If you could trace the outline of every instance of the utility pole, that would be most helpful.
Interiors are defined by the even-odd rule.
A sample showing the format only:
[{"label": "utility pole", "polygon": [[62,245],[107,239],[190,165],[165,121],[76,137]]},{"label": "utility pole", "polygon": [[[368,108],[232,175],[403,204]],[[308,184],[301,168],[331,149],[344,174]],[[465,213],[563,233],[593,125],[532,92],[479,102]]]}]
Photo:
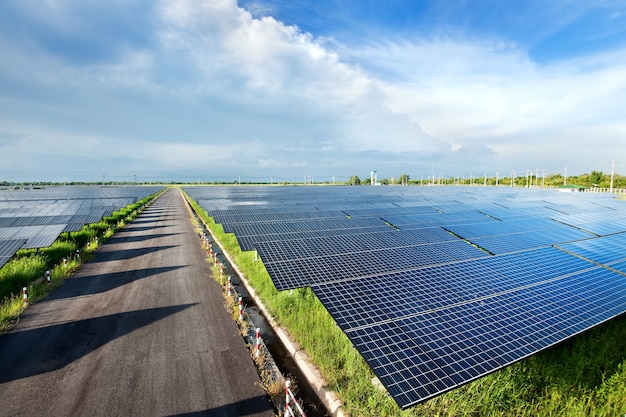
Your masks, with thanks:
[{"label": "utility pole", "polygon": [[619,163],[614,160],[610,162],[612,166],[611,171],[610,188],[610,192],[613,193],[614,176],[614,172],[615,164],[617,163]]},{"label": "utility pole", "polygon": [[537,167],[536,169],[535,178],[535,184],[537,188],[539,186],[538,182],[539,178],[538,173],[539,175],[539,171]]}]

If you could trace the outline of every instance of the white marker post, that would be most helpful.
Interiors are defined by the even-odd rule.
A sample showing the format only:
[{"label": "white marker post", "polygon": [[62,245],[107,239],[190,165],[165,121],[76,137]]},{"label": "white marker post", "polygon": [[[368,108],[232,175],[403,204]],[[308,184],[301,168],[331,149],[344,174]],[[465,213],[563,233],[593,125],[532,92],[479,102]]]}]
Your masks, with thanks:
[{"label": "white marker post", "polygon": [[294,416],[290,406],[290,381],[286,379],[285,400],[286,401],[285,408],[285,417],[290,417]]},{"label": "white marker post", "polygon": [[290,404],[292,398],[296,408],[302,417],[306,417],[306,416],[303,410],[293,394],[290,389],[290,381],[286,379],[286,404],[285,415],[288,416],[295,416],[295,413],[291,410],[291,406]]},{"label": "white marker post", "polygon": [[28,289],[27,287],[23,287],[23,299],[24,303],[26,303],[28,299]]},{"label": "white marker post", "polygon": [[51,277],[50,272],[48,269],[46,272],[46,280],[49,285],[51,281]]},{"label": "white marker post", "polygon": [[257,357],[260,355],[261,345],[261,341],[260,328],[256,328],[256,355]]},{"label": "white marker post", "polygon": [[228,278],[228,285],[227,289],[228,293],[227,292],[228,296],[232,296],[232,278],[230,275]]},{"label": "white marker post", "polygon": [[239,320],[240,322],[243,321],[243,304],[242,297],[239,297],[238,302],[239,300]]}]

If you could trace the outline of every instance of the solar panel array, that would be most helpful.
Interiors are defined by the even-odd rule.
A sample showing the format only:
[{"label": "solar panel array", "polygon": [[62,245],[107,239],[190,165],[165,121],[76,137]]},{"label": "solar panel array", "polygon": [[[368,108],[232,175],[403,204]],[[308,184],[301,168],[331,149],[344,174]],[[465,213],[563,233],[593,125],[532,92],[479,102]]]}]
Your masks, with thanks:
[{"label": "solar panel array", "polygon": [[159,191],[162,187],[123,186],[119,187],[51,187],[43,189],[11,190],[0,190],[0,268],[21,248],[40,248],[50,246],[61,233],[80,231],[84,225],[100,221],[103,217],[112,215],[113,211],[118,210]]},{"label": "solar panel array", "polygon": [[196,187],[185,189],[228,232],[234,232],[244,250],[256,249],[278,290],[310,286],[399,405],[404,409],[464,384],[549,347],[625,312],[626,308],[626,203],[604,193],[560,193],[554,190],[484,187]]}]

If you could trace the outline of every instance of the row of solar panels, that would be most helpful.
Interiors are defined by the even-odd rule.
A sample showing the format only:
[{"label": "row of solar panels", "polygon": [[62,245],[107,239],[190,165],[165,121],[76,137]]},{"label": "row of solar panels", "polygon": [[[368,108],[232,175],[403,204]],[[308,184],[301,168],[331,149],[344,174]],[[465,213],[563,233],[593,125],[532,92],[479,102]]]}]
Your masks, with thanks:
[{"label": "row of solar panels", "polygon": [[485,375],[626,312],[626,202],[615,200],[611,194],[562,193],[547,190],[483,187],[210,187],[185,190],[229,232],[234,232],[243,250],[257,250],[278,290],[310,286],[400,406],[406,408]]},{"label": "row of solar panels", "polygon": [[53,187],[42,189],[0,191],[0,268],[21,248],[40,248],[50,246],[61,233],[80,231],[84,225],[100,221],[103,217],[112,215],[114,211],[140,200],[162,189],[162,187],[128,186],[124,187]]}]

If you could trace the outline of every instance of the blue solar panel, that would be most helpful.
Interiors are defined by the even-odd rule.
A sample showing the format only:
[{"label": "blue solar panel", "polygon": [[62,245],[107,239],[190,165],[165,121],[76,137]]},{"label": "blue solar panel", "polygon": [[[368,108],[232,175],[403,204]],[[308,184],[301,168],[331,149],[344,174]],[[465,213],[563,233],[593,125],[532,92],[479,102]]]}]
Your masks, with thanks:
[{"label": "blue solar panel", "polygon": [[590,234],[581,230],[569,228],[556,230],[552,229],[541,231],[533,231],[478,238],[469,239],[469,241],[481,248],[493,254],[500,254],[558,244],[565,242],[589,238]]},{"label": "blue solar panel", "polygon": [[277,290],[310,286],[402,409],[421,402],[501,368],[626,312],[626,204],[600,194],[560,193],[554,191],[488,187],[353,187],[240,189],[227,187],[220,189],[191,189],[210,213],[214,206],[221,219],[234,222],[223,226],[241,236],[242,247],[256,248]]},{"label": "blue solar panel", "polygon": [[[412,269],[424,266],[467,259],[486,257],[488,254],[461,241],[454,241],[400,248],[395,248],[316,256],[303,257],[303,253],[295,254],[293,259],[273,261],[274,242],[259,242],[259,253],[269,274],[278,290],[292,289],[318,283],[358,277],[377,275],[397,271]],[[284,259],[289,256],[289,249],[281,250],[280,258]]]},{"label": "blue solar panel", "polygon": [[626,275],[626,260],[624,261],[618,261],[620,262],[611,263],[609,267],[612,269],[622,273],[622,274]]},{"label": "blue solar panel", "polygon": [[121,187],[52,187],[41,189],[37,189],[13,191],[3,191],[0,195],[0,239],[27,239],[24,248],[37,248],[50,246],[62,232],[80,231],[85,224],[97,222],[106,215],[110,215],[113,211],[129,205],[163,189],[156,186],[123,186]]},{"label": "blue solar panel", "polygon": [[559,247],[600,264],[608,264],[619,261],[626,260],[626,233],[617,234],[590,239],[572,243],[562,244]]},{"label": "blue solar panel", "polygon": [[26,242],[26,239],[4,240],[0,239],[0,268],[5,265]]},{"label": "blue solar panel", "polygon": [[[461,302],[455,297],[448,300],[449,304],[428,309],[421,298],[405,303],[418,309],[405,309],[403,298],[415,295],[393,293],[378,300],[366,300],[373,311],[349,311],[356,305],[362,305],[359,299],[354,305],[349,302],[329,305],[332,316],[365,317],[364,321],[339,322],[375,373],[402,407],[408,407],[487,374],[557,343],[621,313],[626,307],[626,283],[622,277],[608,270],[596,267],[591,273],[579,274],[553,281],[549,280],[534,286],[502,291],[471,301]],[[320,286],[313,287],[326,306],[327,297],[335,289],[330,285],[322,291]],[[343,306],[339,312],[332,307]],[[451,292],[440,288],[445,295]],[[376,320],[370,318],[378,313]],[[621,284],[614,286],[616,279]]]}]

